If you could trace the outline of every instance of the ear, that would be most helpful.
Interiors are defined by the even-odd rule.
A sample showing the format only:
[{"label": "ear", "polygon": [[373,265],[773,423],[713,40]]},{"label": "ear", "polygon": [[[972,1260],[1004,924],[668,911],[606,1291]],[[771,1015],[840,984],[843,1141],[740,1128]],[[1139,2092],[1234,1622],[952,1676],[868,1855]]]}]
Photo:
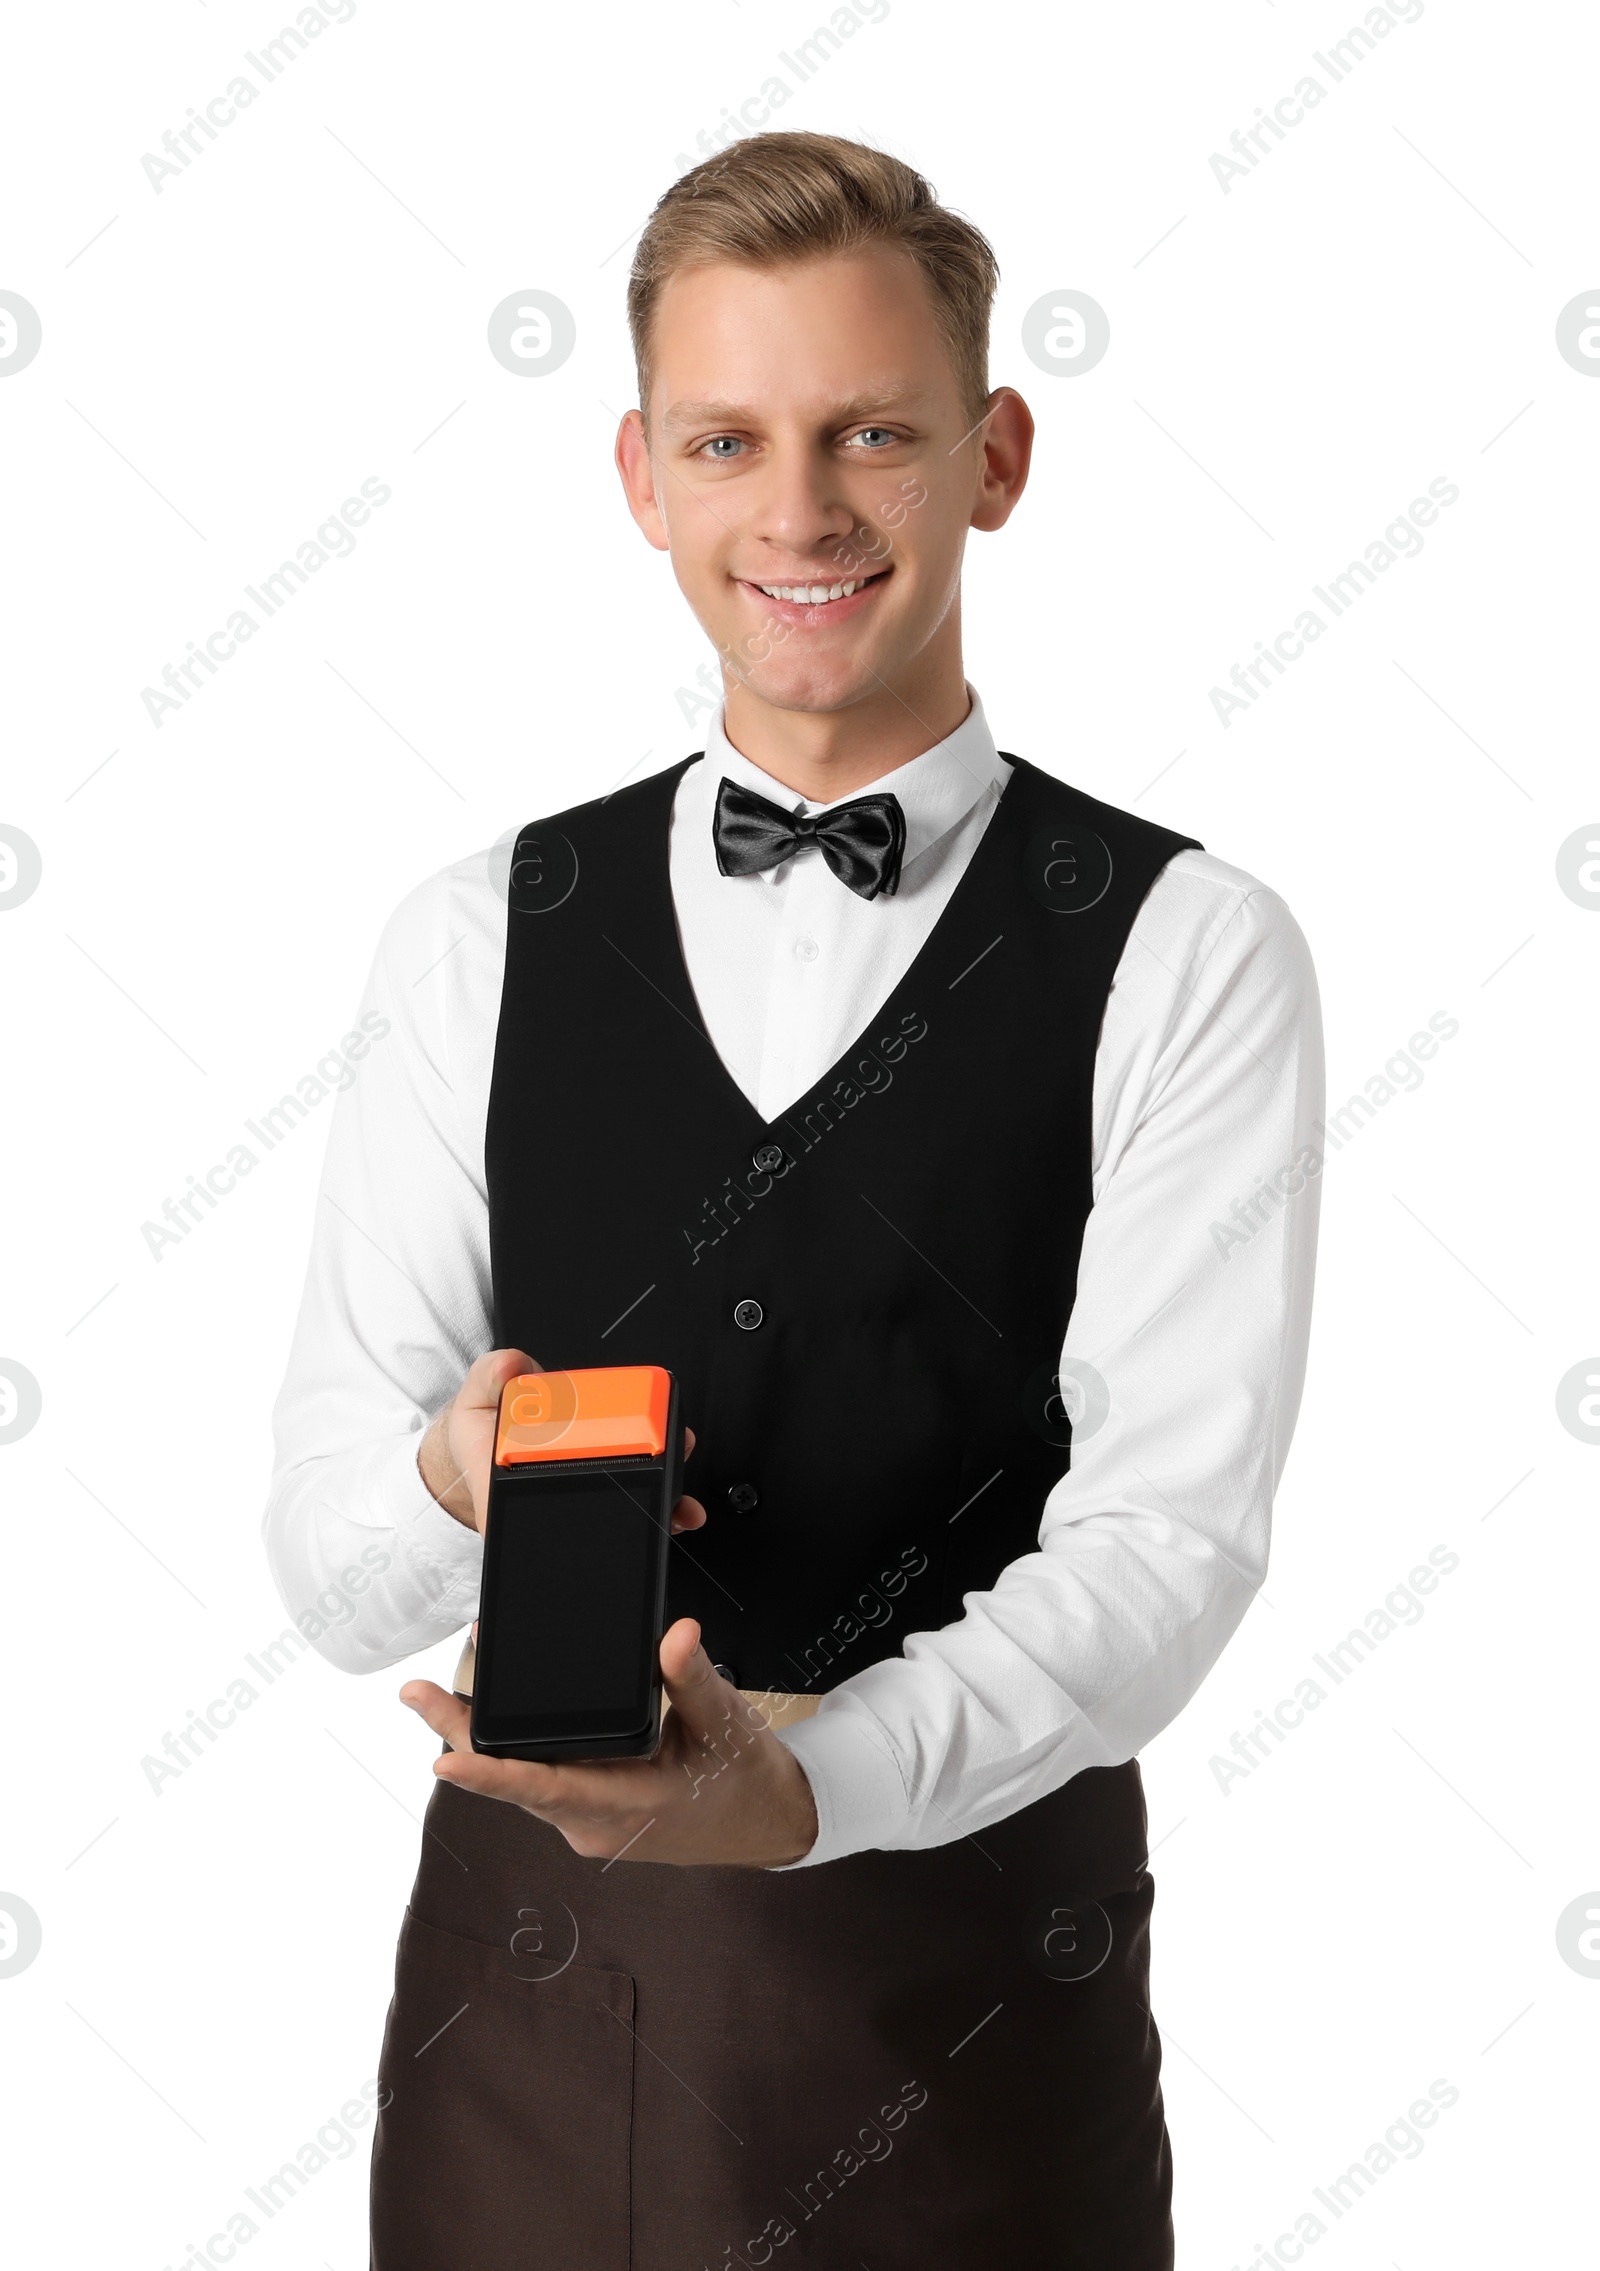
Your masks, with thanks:
[{"label": "ear", "polygon": [[978,443],[981,454],[970,526],[981,531],[995,531],[1006,523],[1020,498],[1028,477],[1035,429],[1033,417],[1024,399],[1011,387],[1001,387],[992,394],[985,427]]},{"label": "ear", "polygon": [[660,551],[670,549],[668,533],[657,498],[654,473],[641,410],[630,408],[621,421],[615,449],[615,459],[631,514],[649,542]]}]

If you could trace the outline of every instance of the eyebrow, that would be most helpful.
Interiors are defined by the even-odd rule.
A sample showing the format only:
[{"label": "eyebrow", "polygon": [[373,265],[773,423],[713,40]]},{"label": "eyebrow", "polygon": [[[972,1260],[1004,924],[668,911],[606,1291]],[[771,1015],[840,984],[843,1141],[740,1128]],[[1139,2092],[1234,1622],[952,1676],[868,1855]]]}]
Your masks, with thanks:
[{"label": "eyebrow", "polygon": [[[677,431],[698,426],[735,426],[754,422],[760,414],[750,405],[716,401],[674,403],[662,414],[661,429]],[[831,406],[824,422],[840,426],[870,414],[894,409],[925,400],[927,390],[911,382],[871,390]]]}]

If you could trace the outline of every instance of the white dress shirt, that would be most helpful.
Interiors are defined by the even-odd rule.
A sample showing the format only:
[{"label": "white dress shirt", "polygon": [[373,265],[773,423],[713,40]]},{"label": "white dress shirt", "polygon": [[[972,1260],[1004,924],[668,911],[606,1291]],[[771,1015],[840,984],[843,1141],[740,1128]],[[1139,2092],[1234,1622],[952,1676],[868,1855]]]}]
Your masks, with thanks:
[{"label": "white dress shirt", "polygon": [[[1157,878],[1128,936],[1108,1000],[1094,1068],[1091,1207],[1062,1361],[1063,1383],[1083,1382],[1070,1470],[1048,1495],[1036,1550],[1009,1564],[953,1625],[907,1635],[902,1652],[843,1681],[810,1717],[779,1730],[812,1782],[820,1833],[802,1868],[863,1849],[932,1847],[984,1828],[1092,1766],[1125,1762],[1178,1712],[1216,1659],[1265,1574],[1272,1500],[1298,1409],[1307,1344],[1320,1181],[1304,1160],[1323,1110],[1320,1010],[1307,944],[1282,900],[1251,877],[1202,852],[1180,851]],[[504,967],[504,848],[460,861],[411,891],[385,926],[363,1003],[389,1025],[335,1105],[303,1304],[274,1418],[277,1457],[263,1531],[276,1583],[293,1616],[323,1599],[321,1653],[347,1670],[376,1671],[460,1631],[477,1612],[482,1540],[433,1501],[415,1464],[420,1435],[492,1340],[484,1133]],[[711,815],[724,775],[794,812],[819,811],[730,747],[719,718],[676,792],[669,874],[685,961],[712,1044],[765,1121],[804,1094],[888,998],[935,924],[995,810],[1007,776],[976,695],[961,727],[933,749],[840,800],[889,789],[905,810],[906,846],[898,893],[865,902],[834,877],[814,843],[774,871],[724,878],[715,865]]]}]

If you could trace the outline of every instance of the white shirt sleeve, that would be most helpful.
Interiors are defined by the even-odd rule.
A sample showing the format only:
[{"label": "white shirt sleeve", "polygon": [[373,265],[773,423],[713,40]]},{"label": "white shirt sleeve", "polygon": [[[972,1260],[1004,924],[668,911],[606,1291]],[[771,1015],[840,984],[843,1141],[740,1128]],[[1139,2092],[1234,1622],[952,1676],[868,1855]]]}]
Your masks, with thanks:
[{"label": "white shirt sleeve", "polygon": [[[450,1517],[431,1496],[415,1463],[421,1436],[433,1414],[454,1396],[469,1365],[493,1344],[479,1067],[498,1016],[505,916],[479,854],[411,892],[385,927],[361,1007],[376,1038],[352,1085],[336,1098],[317,1207],[311,1257],[288,1367],[273,1413],[276,1458],[263,1530],[269,1564],[286,1607],[321,1653],[346,1671],[376,1671],[449,1636],[476,1615],[483,1548],[477,1532]],[[453,1076],[452,1047],[470,1060],[463,1105]]]},{"label": "white shirt sleeve", "polygon": [[1157,880],[1128,939],[1109,1000],[1096,1064],[1094,1191],[1061,1371],[1075,1427],[1071,1469],[1047,1498],[1037,1550],[1008,1565],[990,1589],[967,1594],[959,1623],[906,1637],[903,1655],[867,1668],[827,1694],[815,1715],[779,1732],[809,1774],[821,1831],[802,1868],[866,1848],[929,1848],[981,1830],[1088,1768],[1125,1762],[1166,1725],[1192,1695],[1238,1624],[1266,1570],[1271,1505],[1298,1409],[1306,1355],[1320,1185],[1323,1078],[1320,1012],[1309,950],[1287,907],[1269,889],[1202,853],[1180,853]]}]

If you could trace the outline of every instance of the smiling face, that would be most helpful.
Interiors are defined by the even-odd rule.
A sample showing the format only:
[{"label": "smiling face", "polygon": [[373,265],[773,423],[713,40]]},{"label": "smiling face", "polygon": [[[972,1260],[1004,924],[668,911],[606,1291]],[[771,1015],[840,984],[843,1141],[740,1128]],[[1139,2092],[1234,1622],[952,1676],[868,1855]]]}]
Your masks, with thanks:
[{"label": "smiling face", "polygon": [[959,580],[968,528],[1001,526],[1026,478],[1031,421],[1019,397],[1002,388],[974,426],[920,269],[899,247],[879,245],[768,269],[723,261],[678,272],[662,288],[653,323],[649,448],[638,411],[625,418],[617,454],[636,519],[652,542],[669,550],[679,586],[725,664],[730,728],[760,711],[830,715],[863,708],[923,748],[950,731],[967,708],[960,658]]}]

